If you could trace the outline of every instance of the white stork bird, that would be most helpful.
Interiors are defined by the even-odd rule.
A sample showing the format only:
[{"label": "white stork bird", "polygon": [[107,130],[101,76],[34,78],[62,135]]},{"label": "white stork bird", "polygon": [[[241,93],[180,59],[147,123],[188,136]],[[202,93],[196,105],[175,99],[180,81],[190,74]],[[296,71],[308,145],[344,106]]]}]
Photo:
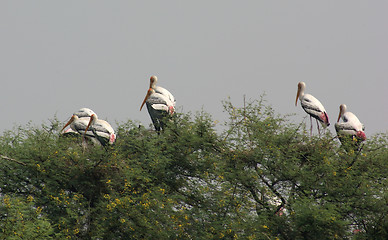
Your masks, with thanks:
[{"label": "white stork bird", "polygon": [[309,114],[310,118],[311,127],[310,128],[310,133],[312,136],[312,117],[316,119],[317,123],[318,133],[319,131],[319,126],[318,121],[321,122],[322,126],[325,128],[330,125],[328,116],[326,111],[320,101],[313,96],[309,94],[304,94],[305,87],[305,83],[303,82],[299,82],[298,85],[298,89],[295,104],[296,107],[298,99],[299,98],[301,105],[305,112]]},{"label": "white stork bird", "polygon": [[[342,136],[351,136],[352,140],[355,136],[358,140],[362,141],[366,140],[366,136],[364,132],[364,126],[359,120],[356,115],[351,112],[347,112],[347,107],[344,103],[340,105],[340,110],[338,118],[336,124],[335,122],[335,127],[338,137],[341,139]],[[341,123],[339,122],[342,117],[343,122]]]},{"label": "white stork bird", "polygon": [[175,99],[173,95],[169,91],[164,88],[155,85],[157,80],[156,76],[152,76],[150,79],[150,87],[141,105],[140,112],[145,103],[146,105],[152,121],[155,128],[158,133],[164,128],[164,123],[163,118],[174,113],[175,109]]},{"label": "white stork bird", "polygon": [[111,144],[115,141],[116,137],[113,129],[109,123],[103,120],[98,119],[97,114],[90,109],[86,108],[83,108],[78,111],[74,113],[70,119],[63,128],[62,131],[69,125],[71,130],[64,131],[65,133],[74,132],[86,137],[96,144],[100,144],[104,146],[108,143]]}]

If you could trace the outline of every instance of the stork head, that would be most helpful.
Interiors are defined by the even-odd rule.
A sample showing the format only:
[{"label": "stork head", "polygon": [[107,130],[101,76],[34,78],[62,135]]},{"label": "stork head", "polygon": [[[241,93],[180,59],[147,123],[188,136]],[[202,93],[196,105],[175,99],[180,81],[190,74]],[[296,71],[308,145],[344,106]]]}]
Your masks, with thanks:
[{"label": "stork head", "polygon": [[338,117],[337,122],[339,122],[340,118],[343,116],[346,111],[347,107],[345,104],[341,104],[339,108],[340,108],[339,116]]},{"label": "stork head", "polygon": [[155,92],[152,88],[149,88],[145,97],[141,105],[140,110],[141,111],[143,106],[146,102],[149,97]]},{"label": "stork head", "polygon": [[96,114],[92,114],[90,117],[89,123],[88,124],[85,130],[85,133],[83,134],[86,134],[88,130],[97,120],[98,119]]},{"label": "stork head", "polygon": [[157,82],[157,77],[155,76],[151,76],[150,79],[150,88],[154,88]]},{"label": "stork head", "polygon": [[304,95],[305,85],[305,83],[303,82],[299,82],[298,84],[297,97],[296,95],[295,107],[297,104],[298,98],[299,98]]},{"label": "stork head", "polygon": [[76,115],[72,115],[72,117],[70,119],[62,129],[61,132],[68,126],[73,122],[77,120],[78,120],[78,116]]}]

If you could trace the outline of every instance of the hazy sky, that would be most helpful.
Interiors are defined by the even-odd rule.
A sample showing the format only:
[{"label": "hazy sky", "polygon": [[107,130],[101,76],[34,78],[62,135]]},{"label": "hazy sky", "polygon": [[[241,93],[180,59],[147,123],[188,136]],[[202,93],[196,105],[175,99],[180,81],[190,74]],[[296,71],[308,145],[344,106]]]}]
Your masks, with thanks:
[{"label": "hazy sky", "polygon": [[366,136],[388,130],[388,1],[345,0],[341,1],[224,1],[110,1],[88,0],[58,1],[0,0],[0,132],[12,129],[15,124],[25,125],[30,121],[37,125],[56,116],[64,122],[79,108],[88,107],[94,110],[101,119],[109,120],[116,129],[116,121],[138,120],[147,126],[152,122],[145,108],[140,113],[139,108],[148,88],[150,75],[158,75],[158,84],[170,90],[176,96],[178,109],[184,112],[194,112],[203,109],[220,122],[226,120],[221,101],[230,96],[233,103],[241,107],[244,93],[247,99],[256,99],[265,92],[268,101],[279,114],[297,114],[290,119],[300,123],[306,115],[299,104],[294,107],[298,81],[306,82],[306,91],[320,100],[327,110],[331,122],[330,131],[335,132],[334,127],[341,103],[347,104],[348,110],[356,114],[366,128]]}]

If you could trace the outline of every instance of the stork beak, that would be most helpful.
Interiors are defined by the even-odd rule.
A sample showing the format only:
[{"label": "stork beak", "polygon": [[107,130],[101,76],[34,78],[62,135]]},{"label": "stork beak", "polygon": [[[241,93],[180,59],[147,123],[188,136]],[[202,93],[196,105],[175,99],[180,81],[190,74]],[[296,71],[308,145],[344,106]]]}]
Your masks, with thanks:
[{"label": "stork beak", "polygon": [[147,93],[141,105],[140,110],[141,112],[143,105],[144,105],[146,101],[152,93],[152,89],[150,88]]},{"label": "stork beak", "polygon": [[298,89],[296,97],[295,106],[297,106],[298,99],[300,95],[301,88],[299,86]]},{"label": "stork beak", "polygon": [[91,114],[90,120],[85,130],[84,134],[86,134],[93,121],[95,117],[94,113],[92,116]]},{"label": "stork beak", "polygon": [[61,132],[69,125],[74,121],[74,114],[62,129]]}]

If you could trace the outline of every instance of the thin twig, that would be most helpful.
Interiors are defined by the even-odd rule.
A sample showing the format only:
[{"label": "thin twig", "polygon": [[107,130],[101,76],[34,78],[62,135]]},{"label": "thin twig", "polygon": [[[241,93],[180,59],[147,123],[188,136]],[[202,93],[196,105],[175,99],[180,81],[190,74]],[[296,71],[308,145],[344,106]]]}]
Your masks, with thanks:
[{"label": "thin twig", "polygon": [[355,163],[358,158],[359,157],[364,145],[360,145],[362,146],[359,148],[357,153],[353,160],[350,164],[348,168],[352,167],[354,163]]},{"label": "thin twig", "polygon": [[18,164],[26,166],[27,164],[23,162],[21,162],[15,159],[7,157],[8,156],[0,155],[0,159],[1,158],[5,160],[12,161],[18,163]]}]

